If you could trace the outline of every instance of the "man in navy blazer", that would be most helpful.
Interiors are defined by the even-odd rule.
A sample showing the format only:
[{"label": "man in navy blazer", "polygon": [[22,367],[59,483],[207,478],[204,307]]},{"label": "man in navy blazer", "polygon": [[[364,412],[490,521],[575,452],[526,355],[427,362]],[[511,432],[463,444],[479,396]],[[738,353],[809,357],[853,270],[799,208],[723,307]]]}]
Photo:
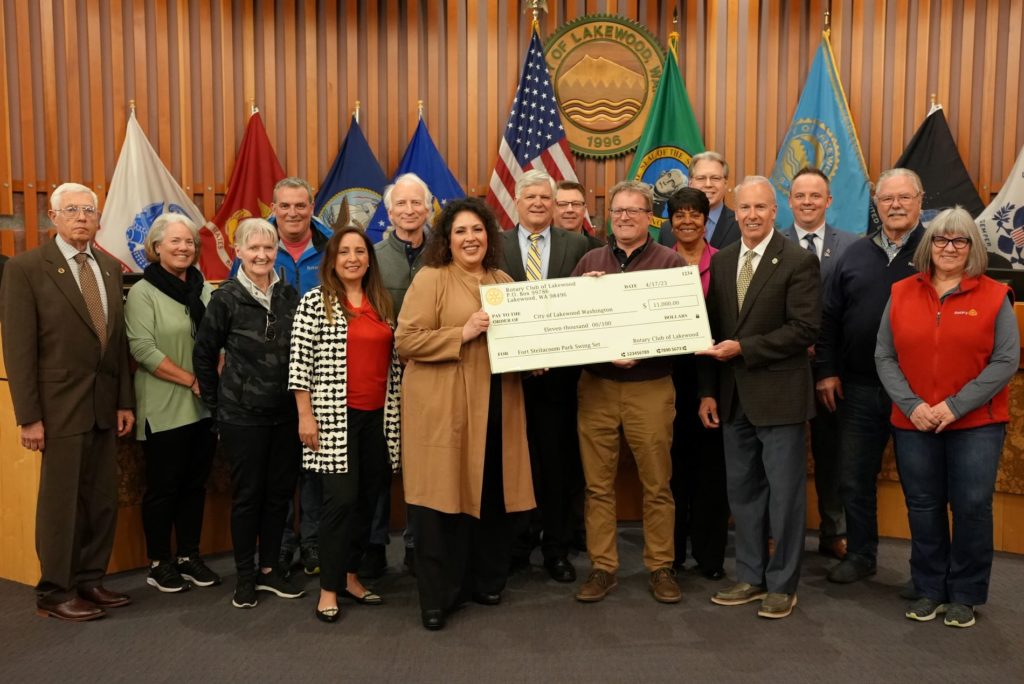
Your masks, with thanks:
[{"label": "man in navy blazer", "polygon": [[[740,229],[733,211],[724,204],[729,175],[729,166],[723,156],[712,150],[695,155],[691,160],[689,167],[689,186],[702,191],[707,195],[711,207],[706,224],[706,238],[711,245],[719,250],[740,239]],[[673,232],[667,225],[659,233],[659,243],[668,247],[673,247],[676,241]]]},{"label": "man in navy blazer", "polygon": [[[859,236],[827,224],[825,214],[832,201],[829,179],[825,173],[814,167],[803,167],[792,179],[789,201],[795,224],[782,230],[782,234],[814,254],[819,259],[823,293],[827,291],[829,280],[841,255]],[[843,505],[839,489],[839,452],[837,414],[819,400],[817,404],[817,416],[811,420],[811,443],[814,462],[814,475],[820,519],[819,534],[819,553],[842,560],[846,554],[846,527]]]},{"label": "man in navy blazer", "polygon": [[[706,428],[723,428],[728,496],[735,523],[736,584],[711,597],[718,605],[740,605],[760,600],[759,617],[785,618],[796,604],[805,527],[806,493],[804,422],[814,416],[814,385],[808,351],[819,335],[821,302],[818,259],[773,229],[777,208],[773,187],[767,177],[750,176],[736,188],[737,215],[743,238],[712,256],[707,306],[712,335],[718,342],[700,354],[704,357],[698,367],[699,415]],[[767,535],[769,528],[776,544],[774,554],[768,554]]]},{"label": "man in navy blazer", "polygon": [[[576,387],[579,377],[579,368],[554,368],[538,376],[525,374],[523,384],[529,447],[534,484],[542,526],[541,545],[545,567],[552,578],[560,582],[575,582],[576,572],[568,557],[569,546],[574,532],[572,503],[574,494],[582,490],[582,468],[576,431]],[[550,175],[536,169],[523,174],[516,182],[517,226],[501,235],[500,268],[516,281],[569,277],[582,257],[591,247],[586,235],[553,227],[556,186]],[[533,543],[531,533],[520,534],[513,552],[513,566],[526,566]],[[537,249],[531,254],[534,243]]]}]

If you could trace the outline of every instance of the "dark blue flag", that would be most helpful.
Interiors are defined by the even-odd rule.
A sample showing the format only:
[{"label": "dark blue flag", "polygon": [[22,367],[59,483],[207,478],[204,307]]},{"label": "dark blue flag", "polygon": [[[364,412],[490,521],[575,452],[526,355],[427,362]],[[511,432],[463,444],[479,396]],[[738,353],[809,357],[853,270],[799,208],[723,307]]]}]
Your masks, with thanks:
[{"label": "dark blue flag", "polygon": [[[407,173],[414,173],[426,183],[434,197],[434,207],[435,213],[449,200],[464,197],[465,193],[450,171],[431,138],[425,123],[421,118],[414,134],[405,152],[394,177]],[[390,223],[385,208],[381,202],[367,228],[367,233],[374,242],[381,240]]]},{"label": "dark blue flag", "polygon": [[315,199],[315,214],[325,223],[333,229],[340,227],[339,223],[354,222],[365,228],[379,205],[387,179],[359,126],[358,122],[353,115],[348,133],[332,166],[322,183]]}]

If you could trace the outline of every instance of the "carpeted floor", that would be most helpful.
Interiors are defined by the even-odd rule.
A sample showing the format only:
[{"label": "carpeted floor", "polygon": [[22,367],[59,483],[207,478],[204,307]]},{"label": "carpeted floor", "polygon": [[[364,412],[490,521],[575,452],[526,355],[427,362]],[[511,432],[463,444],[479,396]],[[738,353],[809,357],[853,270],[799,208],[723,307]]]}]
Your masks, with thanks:
[{"label": "carpeted floor", "polygon": [[[672,607],[655,603],[647,589],[647,574],[640,563],[641,531],[631,526],[620,530],[620,552],[623,562],[618,589],[602,603],[586,605],[572,600],[573,586],[556,584],[537,565],[512,577],[500,607],[470,605],[453,615],[444,631],[429,633],[420,626],[415,580],[401,571],[401,538],[389,546],[390,574],[372,586],[387,599],[383,607],[365,607],[343,602],[343,618],[332,626],[314,620],[314,596],[289,601],[260,593],[260,605],[252,610],[232,609],[233,565],[229,555],[210,559],[210,565],[226,577],[223,586],[165,596],[146,586],[144,571],[110,576],[106,586],[131,593],[135,602],[94,623],[70,624],[35,616],[31,588],[0,580],[0,682],[220,682],[224,681],[469,682],[756,682],[1024,682],[1024,557],[996,554],[989,603],[978,611],[978,624],[970,629],[947,628],[938,620],[924,624],[906,620],[897,592],[908,576],[908,542],[883,540],[877,576],[850,587],[828,584],[823,576],[832,562],[807,552],[797,608],[788,619],[773,621],[756,618],[756,604],[723,608],[709,603],[710,594],[721,585],[687,571],[681,577],[684,601]],[[584,556],[573,559],[582,578],[590,567]],[[306,585],[312,595],[318,585],[313,578]],[[816,549],[816,539],[808,537],[807,549]]]}]

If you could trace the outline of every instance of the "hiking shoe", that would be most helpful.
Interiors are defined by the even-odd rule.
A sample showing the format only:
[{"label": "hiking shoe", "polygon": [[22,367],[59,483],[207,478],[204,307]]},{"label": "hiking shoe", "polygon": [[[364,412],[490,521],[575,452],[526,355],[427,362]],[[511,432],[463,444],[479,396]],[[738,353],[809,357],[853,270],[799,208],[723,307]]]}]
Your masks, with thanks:
[{"label": "hiking shoe", "polygon": [[278,569],[273,569],[268,573],[264,573],[260,572],[255,583],[255,590],[271,592],[282,598],[286,598],[290,599],[299,598],[305,595],[305,591],[294,586],[289,579]]},{"label": "hiking shoe", "polygon": [[795,593],[791,594],[781,593],[768,593],[762,601],[761,605],[758,611],[758,616],[771,619],[775,619],[784,618],[790,615],[797,602],[797,596]]},{"label": "hiking shoe", "polygon": [[944,624],[951,627],[965,628],[973,626],[976,622],[973,607],[964,604],[956,603],[951,603],[947,605],[945,613]]},{"label": "hiking shoe", "polygon": [[200,557],[197,556],[193,557],[179,557],[174,567],[181,576],[195,585],[201,587],[206,587],[220,584],[222,580],[220,576],[207,567]]},{"label": "hiking shoe", "polygon": [[155,565],[151,566],[146,580],[147,584],[156,588],[161,592],[166,593],[175,593],[189,590],[191,585],[179,572],[171,562],[167,561],[158,561]]},{"label": "hiking shoe", "polygon": [[602,570],[593,570],[587,579],[576,593],[575,597],[578,601],[585,602],[597,602],[603,600],[617,585],[617,580],[615,574]]},{"label": "hiking shoe", "polygon": [[255,581],[251,578],[239,578],[237,582],[232,601],[232,605],[237,608],[243,609],[254,608],[258,604]]},{"label": "hiking shoe", "polygon": [[679,586],[675,578],[676,572],[668,567],[664,567],[652,572],[649,582],[650,590],[656,601],[671,604],[678,603],[682,598],[682,594]]},{"label": "hiking shoe", "polygon": [[827,580],[834,583],[846,584],[853,583],[865,578],[876,574],[876,567],[874,563],[858,556],[848,555],[844,560],[830,570],[827,575]]},{"label": "hiking shoe", "polygon": [[933,620],[939,614],[946,612],[947,608],[945,604],[933,600],[926,597],[922,597],[910,604],[905,613],[905,617],[909,619],[924,622]]},{"label": "hiking shoe", "polygon": [[767,592],[763,586],[755,585],[751,585],[747,583],[738,583],[728,588],[717,592],[710,598],[713,603],[726,606],[741,605],[763,599],[767,596]]},{"label": "hiking shoe", "polygon": [[314,576],[320,574],[320,563],[318,547],[302,547],[300,554],[300,558],[304,573],[308,576]]}]

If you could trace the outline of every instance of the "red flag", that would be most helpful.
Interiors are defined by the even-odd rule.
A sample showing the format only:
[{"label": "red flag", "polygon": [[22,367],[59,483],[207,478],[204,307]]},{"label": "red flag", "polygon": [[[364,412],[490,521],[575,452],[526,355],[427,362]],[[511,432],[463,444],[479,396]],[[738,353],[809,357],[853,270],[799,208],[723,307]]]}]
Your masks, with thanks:
[{"label": "red flag", "polygon": [[271,212],[274,186],[285,174],[271,145],[261,118],[258,112],[254,112],[248,122],[228,185],[227,194],[216,216],[200,230],[202,243],[200,268],[207,279],[227,279],[234,256],[233,241],[234,232],[239,222],[250,217],[267,217]]}]

